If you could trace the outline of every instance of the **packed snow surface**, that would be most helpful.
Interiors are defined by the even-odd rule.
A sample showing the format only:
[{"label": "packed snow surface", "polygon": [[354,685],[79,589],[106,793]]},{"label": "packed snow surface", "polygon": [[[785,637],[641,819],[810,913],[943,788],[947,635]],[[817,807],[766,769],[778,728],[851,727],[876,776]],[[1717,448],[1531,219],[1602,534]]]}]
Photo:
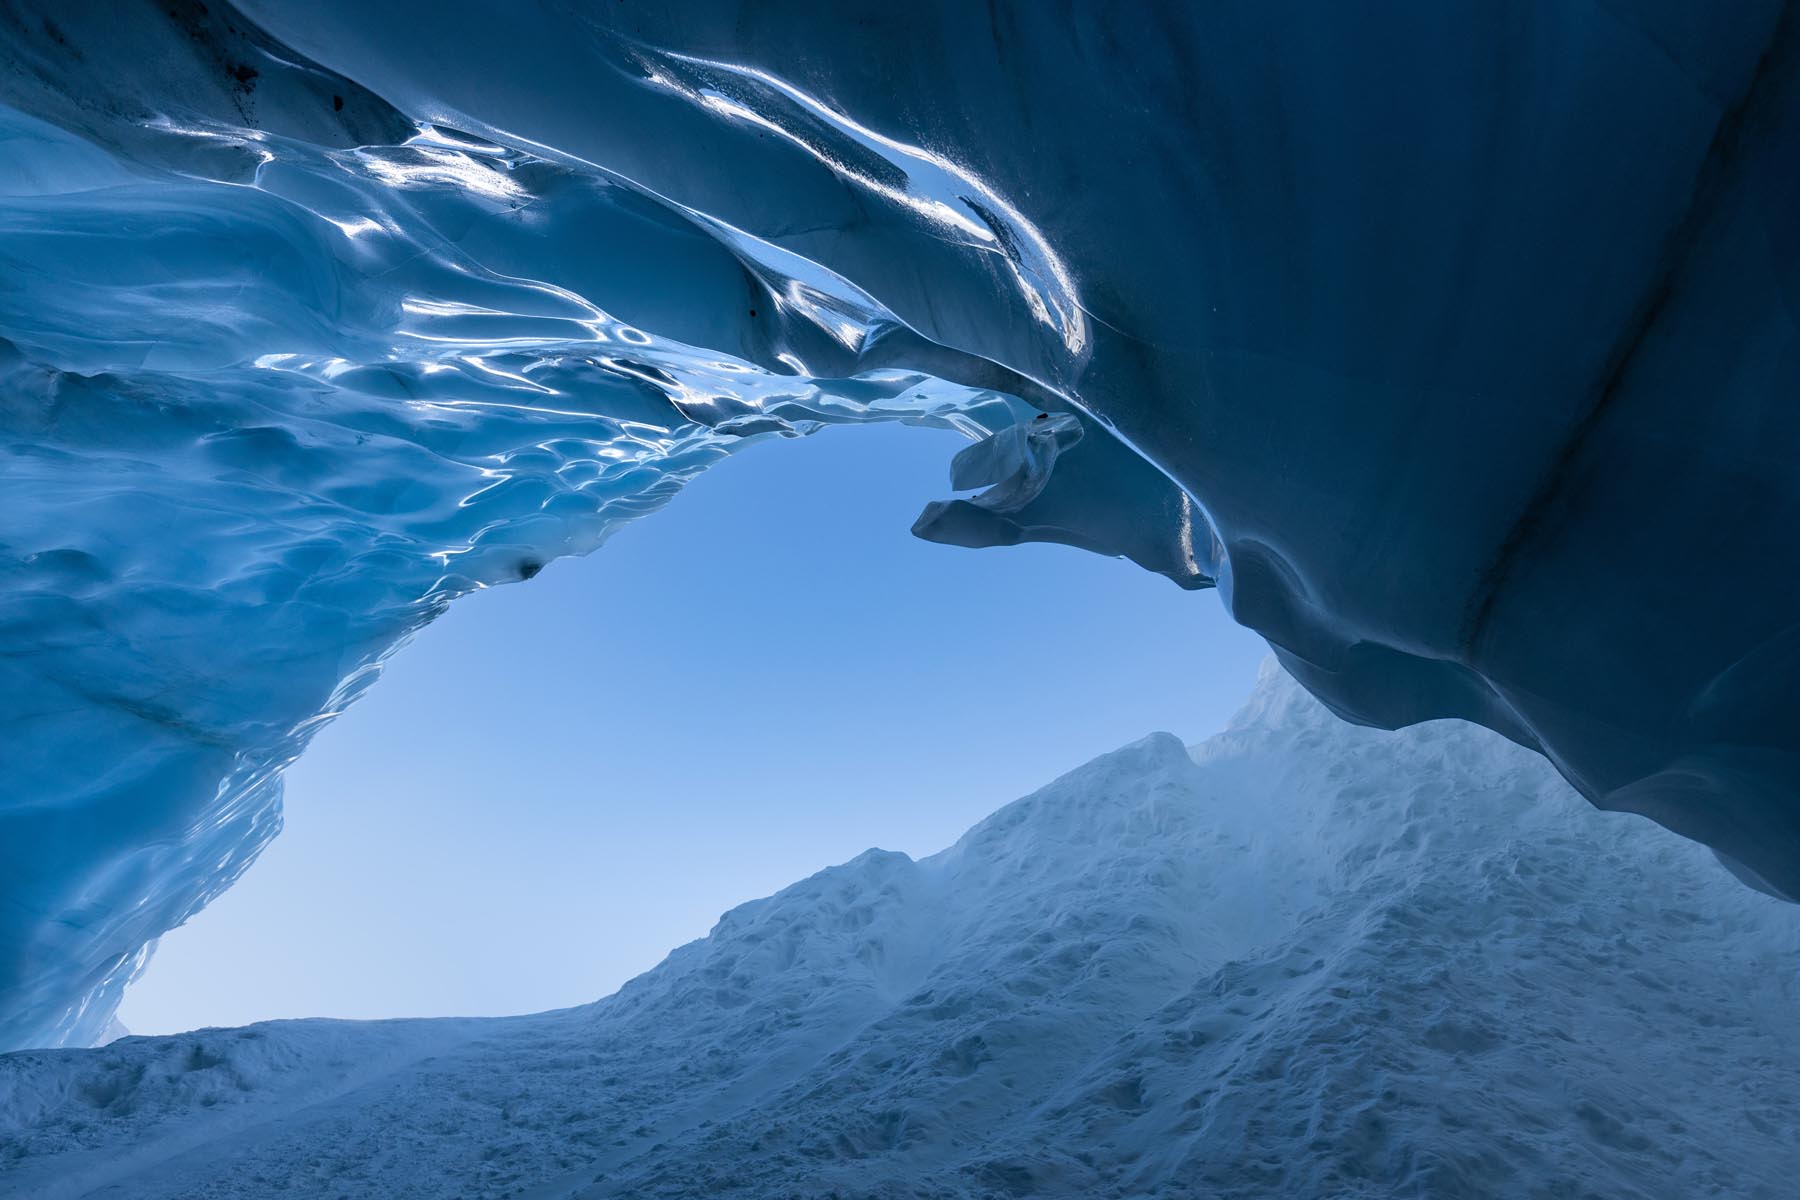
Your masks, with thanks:
[{"label": "packed snow surface", "polygon": [[1296,0],[1106,6],[1001,2],[442,3],[437,0],[17,0],[0,8],[0,724],[0,1047],[92,1043],[154,940],[226,888],[278,829],[280,772],[412,632],[468,590],[524,579],[662,503],[695,472],[746,443],[877,418],[947,425],[971,436],[952,483],[980,495],[933,504],[917,531],[962,546],[1048,539],[1129,557],[1189,588],[1210,584],[1335,711],[1380,726],[1462,715],[1539,749],[1590,801],[1643,814],[1719,850],[1747,882],[1800,897],[1800,405],[1800,60],[1800,18],[1775,0],[1711,8],[1651,1],[1335,6]]},{"label": "packed snow surface", "polygon": [[724,915],[712,931],[598,1004],[529,1018],[358,1023],[302,1020],[0,1057],[0,1194],[37,1197],[788,1197],[1565,1197],[1786,1199],[1800,1170],[1800,910],[1736,885],[1699,849],[1641,820],[1595,813],[1537,756],[1460,721],[1389,733],[1346,726],[1271,667],[1232,726],[1191,752],[1161,733],[1096,760],[987,818],[948,850],[919,861],[878,849]]}]

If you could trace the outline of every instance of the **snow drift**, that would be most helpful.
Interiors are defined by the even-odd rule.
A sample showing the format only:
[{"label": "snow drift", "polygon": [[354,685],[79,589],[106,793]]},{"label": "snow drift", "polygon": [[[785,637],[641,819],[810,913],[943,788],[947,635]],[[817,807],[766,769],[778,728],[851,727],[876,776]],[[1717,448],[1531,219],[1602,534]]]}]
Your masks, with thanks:
[{"label": "snow drift", "polygon": [[279,827],[279,772],[407,635],[466,590],[524,578],[657,505],[705,463],[752,440],[868,418],[937,421],[979,438],[954,480],[985,493],[932,506],[918,532],[963,546],[1046,538],[1129,557],[1191,588],[1209,583],[1336,712],[1382,726],[1458,714],[1540,749],[1589,800],[1641,813],[1717,849],[1757,887],[1800,896],[1800,642],[1795,325],[1800,26],[1773,0],[1715,14],[1673,5],[1389,5],[1375,12],[1276,2],[1154,6],[696,4],[434,3],[15,3],[0,8],[0,315],[0,607],[7,794],[0,806],[0,1045],[79,1044],[96,1038],[149,943],[228,885]]},{"label": "snow drift", "polygon": [[289,1022],[0,1057],[0,1192],[40,1197],[371,1196],[699,1197],[1114,1197],[1787,1196],[1800,1161],[1800,1063],[1794,1030],[1800,910],[1736,885],[1701,850],[1641,821],[1594,813],[1535,755],[1459,721],[1388,734],[1344,725],[1272,669],[1232,727],[1189,753],[1166,733],[1115,751],[998,811],[944,852],[919,861],[878,849],[724,915],[713,931],[597,1005],[535,1017],[484,1021]]}]

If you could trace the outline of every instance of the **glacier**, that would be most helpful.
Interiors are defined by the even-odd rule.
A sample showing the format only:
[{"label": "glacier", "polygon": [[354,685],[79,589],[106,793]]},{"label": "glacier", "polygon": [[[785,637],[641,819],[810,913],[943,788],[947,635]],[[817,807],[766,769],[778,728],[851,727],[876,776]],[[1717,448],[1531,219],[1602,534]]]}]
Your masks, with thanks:
[{"label": "glacier", "polygon": [[946,851],[919,860],[877,849],[724,914],[712,931],[598,1004],[523,1018],[364,1022],[290,1021],[0,1057],[0,1193],[39,1197],[663,1197],[1271,1197],[1786,1197],[1800,1163],[1800,1063],[1793,1030],[1800,909],[1738,885],[1701,849],[1643,821],[1594,812],[1535,754],[1458,720],[1387,733],[1341,723],[1272,665],[1229,727],[1191,750],[1162,733],[1108,754],[989,816]]},{"label": "glacier", "polygon": [[417,628],[466,591],[521,580],[659,505],[706,464],[747,445],[875,419],[939,424],[969,435],[947,498],[920,515],[920,536],[966,547],[1046,539],[1120,556],[1220,598],[1338,715],[1381,727],[1462,716],[1541,752],[1582,795],[1704,843],[1760,890],[1800,897],[1800,583],[1793,303],[1800,179],[1795,16],[1773,0],[1716,12],[1654,0],[1351,9],[1285,1],[1156,6],[683,4],[463,3],[17,1],[0,11],[0,621],[0,714],[8,789],[0,808],[0,1046],[94,1041],[155,939],[227,887],[279,829],[279,773]]}]

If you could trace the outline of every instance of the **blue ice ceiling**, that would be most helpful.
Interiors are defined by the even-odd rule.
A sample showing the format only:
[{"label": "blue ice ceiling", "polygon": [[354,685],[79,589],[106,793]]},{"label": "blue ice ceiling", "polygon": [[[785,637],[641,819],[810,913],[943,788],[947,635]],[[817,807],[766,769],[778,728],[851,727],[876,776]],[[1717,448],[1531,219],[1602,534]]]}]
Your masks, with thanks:
[{"label": "blue ice ceiling", "polygon": [[842,5],[478,3],[22,3],[0,16],[0,621],[0,727],[9,787],[0,807],[0,1045],[82,1043],[98,1035],[147,945],[226,887],[279,828],[279,772],[408,635],[465,591],[528,578],[552,557],[586,552],[727,452],[834,423],[904,419],[967,432],[952,483],[981,495],[931,506],[917,532],[962,546],[1048,539],[1127,556],[1189,588],[1216,582],[1234,617],[1268,637],[1292,672],[1345,717],[1383,725],[1462,715],[1538,748],[1597,805],[1640,812],[1713,847],[1758,887],[1800,896],[1800,566],[1794,297],[1800,220],[1800,32],[1781,5],[1566,4]]}]

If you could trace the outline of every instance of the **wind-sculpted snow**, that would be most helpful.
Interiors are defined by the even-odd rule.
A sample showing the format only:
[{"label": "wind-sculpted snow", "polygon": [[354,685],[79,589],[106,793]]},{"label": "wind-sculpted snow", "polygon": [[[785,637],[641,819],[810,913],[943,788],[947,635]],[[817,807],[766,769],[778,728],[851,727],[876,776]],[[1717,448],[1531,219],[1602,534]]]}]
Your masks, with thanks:
[{"label": "wind-sculpted snow", "polygon": [[943,423],[985,440],[958,461],[954,482],[990,490],[928,508],[917,532],[963,546],[1047,539],[1126,556],[1191,588],[1217,581],[1228,606],[1341,714],[1383,725],[1461,714],[1541,749],[1590,800],[1640,812],[1719,849],[1760,887],[1800,896],[1800,699],[1796,698],[1800,426],[1791,306],[1800,218],[1794,23],[1770,0],[1710,22],[1658,4],[1339,7],[1266,3],[1155,6],[639,4],[351,2],[16,3],[0,7],[0,490],[0,703],[9,791],[0,814],[0,1044],[79,1042],[97,1035],[145,946],[229,883],[277,828],[279,772],[406,636],[462,591],[527,577],[661,503],[694,472],[753,438],[877,418]]},{"label": "wind-sculpted snow", "polygon": [[1165,733],[1100,758],[985,819],[948,850],[921,860],[877,849],[725,914],[711,932],[597,1005],[542,1016],[490,1021],[288,1022],[0,1057],[0,1190],[37,1197],[584,1197],[1181,1198],[1741,1197],[1781,1200],[1800,1167],[1800,1067],[1794,1022],[1800,910],[1737,885],[1699,848],[1638,820],[1594,813],[1534,754],[1457,721],[1388,734],[1339,723],[1277,670],[1230,727],[1189,754]]}]

